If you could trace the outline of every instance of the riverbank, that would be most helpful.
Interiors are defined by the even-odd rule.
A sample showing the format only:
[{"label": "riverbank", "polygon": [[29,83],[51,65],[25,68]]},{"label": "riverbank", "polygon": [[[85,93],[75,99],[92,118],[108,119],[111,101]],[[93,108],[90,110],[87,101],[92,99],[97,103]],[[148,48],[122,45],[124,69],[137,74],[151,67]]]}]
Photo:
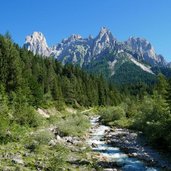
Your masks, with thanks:
[{"label": "riverbank", "polygon": [[131,157],[135,157],[147,163],[147,165],[160,167],[160,168],[168,170],[171,170],[171,165],[170,161],[156,150],[149,146],[142,133],[133,131],[127,129],[119,128],[113,128],[115,129],[111,129],[106,133],[105,137],[105,141],[106,139],[107,143],[113,146],[117,146],[129,156]]},{"label": "riverbank", "polygon": [[96,155],[95,155],[98,161],[98,165],[104,169],[102,170],[112,170],[110,169],[121,171],[121,170],[126,171],[131,171],[136,170],[147,171],[170,170],[170,163],[164,158],[156,151],[147,145],[145,141],[144,141],[142,136],[140,140],[140,138],[139,134],[135,132],[125,129],[112,129],[108,126],[102,125],[99,122],[99,117],[92,117],[91,119],[91,123],[92,127],[90,131],[89,139],[87,141]]},{"label": "riverbank", "polygon": [[76,110],[72,108],[67,108],[63,111],[49,110],[42,110],[45,114],[42,115],[42,112],[36,114],[42,116],[42,124],[38,127],[31,129],[25,128],[25,133],[18,132],[19,137],[16,141],[12,141],[6,144],[0,144],[0,170],[5,171],[17,171],[15,170],[24,171],[38,171],[36,170],[43,171],[68,170],[72,171],[81,170],[86,170],[88,171],[94,169],[94,162],[91,157],[91,150],[89,146],[85,143],[86,139],[86,135],[90,127],[90,122],[89,117],[84,113],[88,110]]}]

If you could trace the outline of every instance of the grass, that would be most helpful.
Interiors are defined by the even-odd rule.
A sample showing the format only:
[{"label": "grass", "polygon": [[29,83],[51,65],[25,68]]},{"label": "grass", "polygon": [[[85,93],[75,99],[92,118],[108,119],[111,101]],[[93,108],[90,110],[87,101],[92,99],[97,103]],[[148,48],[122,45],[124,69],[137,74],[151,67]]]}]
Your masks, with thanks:
[{"label": "grass", "polygon": [[111,122],[118,121],[125,118],[126,116],[125,117],[125,112],[123,108],[119,106],[113,106],[115,107],[101,108],[99,109],[98,114],[99,115],[101,116],[101,121],[103,124],[107,124],[107,125]]},{"label": "grass", "polygon": [[90,126],[90,123],[88,117],[80,113],[77,113],[72,115],[66,116],[58,121],[57,124],[56,124],[59,129],[65,136],[70,136],[68,135],[75,136],[82,136],[87,130]]},{"label": "grass", "polygon": [[[94,167],[94,162],[91,158],[86,156],[90,153],[90,149],[86,147],[86,144],[84,143],[76,147],[77,151],[73,151],[72,147],[65,146],[62,144],[57,144],[54,146],[49,146],[48,144],[50,140],[54,139],[54,134],[47,128],[54,126],[58,128],[64,135],[71,136],[77,136],[81,138],[87,131],[90,126],[88,115],[88,113],[82,113],[77,110],[77,113],[73,113],[65,111],[57,112],[49,118],[43,118],[40,126],[36,128],[18,127],[17,125],[13,127],[12,133],[14,133],[16,138],[15,141],[12,141],[6,144],[0,144],[0,170],[4,170],[4,169],[12,171],[27,171],[31,170],[35,171],[39,168],[44,171],[57,170],[62,170],[62,168],[73,171],[78,170],[91,170],[92,167]],[[24,165],[12,162],[11,156],[19,154],[24,162]],[[76,166],[70,163],[71,160],[76,160],[80,162],[80,165]],[[85,146],[86,148],[81,149]]]}]

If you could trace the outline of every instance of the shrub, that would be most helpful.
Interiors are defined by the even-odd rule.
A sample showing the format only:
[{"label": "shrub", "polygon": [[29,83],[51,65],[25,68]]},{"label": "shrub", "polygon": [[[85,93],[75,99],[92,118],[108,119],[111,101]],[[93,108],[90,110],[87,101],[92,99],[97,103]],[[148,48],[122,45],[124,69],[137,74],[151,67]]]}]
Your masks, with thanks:
[{"label": "shrub", "polygon": [[33,139],[39,143],[40,144],[48,144],[48,142],[54,138],[54,135],[51,131],[45,130],[38,132],[33,135]]},{"label": "shrub", "polygon": [[169,121],[171,117],[169,109],[165,101],[160,95],[154,94],[155,95],[151,98],[152,97],[145,97],[138,109],[138,111],[134,119],[133,126],[133,128],[135,128],[143,132],[147,137],[150,142],[155,143],[157,142],[161,146],[170,146],[166,137],[169,137],[170,135],[168,131],[169,126],[168,121]]},{"label": "shrub", "polygon": [[55,147],[53,155],[49,160],[48,170],[50,171],[51,170],[55,171],[64,170],[65,166],[67,162],[66,163],[67,159],[67,156],[69,152],[67,148],[63,146],[58,144],[59,145],[55,145],[57,146]]},{"label": "shrub", "polygon": [[26,105],[24,106],[19,106],[19,107],[15,109],[13,116],[14,116],[14,119],[16,123],[24,126],[28,125],[30,127],[35,127],[39,126],[40,122],[41,122],[42,118],[38,115],[33,107],[30,107]]},{"label": "shrub", "polygon": [[67,136],[70,135],[76,136],[80,136],[89,128],[90,124],[88,117],[82,114],[74,114],[72,115],[67,116],[63,119],[60,119],[57,124],[57,126],[62,133]]},{"label": "shrub", "polygon": [[117,120],[119,120],[125,117],[125,113],[124,109],[120,106],[118,106],[114,107],[104,108],[99,111],[99,115],[101,116],[101,120],[103,123],[107,123]]},{"label": "shrub", "polygon": [[7,143],[11,138],[10,134],[8,134],[9,124],[9,120],[0,115],[0,143]]}]

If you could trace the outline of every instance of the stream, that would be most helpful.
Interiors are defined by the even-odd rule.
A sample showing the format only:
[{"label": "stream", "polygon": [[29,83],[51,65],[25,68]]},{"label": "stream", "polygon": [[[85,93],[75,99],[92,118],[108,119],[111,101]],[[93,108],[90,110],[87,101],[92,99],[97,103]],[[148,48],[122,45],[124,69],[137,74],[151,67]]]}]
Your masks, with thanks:
[{"label": "stream", "polygon": [[130,157],[125,153],[118,147],[114,147],[111,145],[107,144],[107,143],[104,139],[105,133],[110,130],[110,127],[102,125],[99,125],[99,117],[94,117],[90,120],[92,126],[90,136],[88,142],[88,143],[92,148],[94,152],[98,152],[99,155],[102,162],[109,163],[114,163],[114,165],[108,164],[106,164],[104,168],[108,169],[109,170],[112,168],[117,168],[114,170],[125,171],[158,171],[161,169],[148,166],[147,164],[142,161],[141,161],[135,157]]}]

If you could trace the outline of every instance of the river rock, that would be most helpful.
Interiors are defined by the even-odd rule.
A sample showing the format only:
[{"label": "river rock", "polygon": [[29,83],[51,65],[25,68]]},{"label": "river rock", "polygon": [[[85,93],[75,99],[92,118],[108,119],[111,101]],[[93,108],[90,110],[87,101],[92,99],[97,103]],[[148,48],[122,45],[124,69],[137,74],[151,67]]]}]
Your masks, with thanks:
[{"label": "river rock", "polygon": [[90,145],[94,148],[98,147],[99,146],[95,143],[93,143]]},{"label": "river rock", "polygon": [[[137,132],[126,129],[120,129],[116,128],[114,132],[110,130],[110,134],[109,132],[106,137],[108,144],[118,147],[127,154],[128,154],[129,157],[136,157],[136,158],[145,162],[149,165],[151,166],[155,166],[162,167],[163,163],[165,165],[167,169],[171,170],[171,163],[169,163],[168,159],[167,159],[159,154],[156,150],[149,146],[148,145],[142,133],[141,132]],[[129,170],[130,168],[126,169]],[[132,168],[131,170],[133,170]],[[134,170],[136,170],[135,168]]]},{"label": "river rock", "polygon": [[[90,146],[95,148],[95,154],[97,154],[92,157],[98,160],[98,165],[102,167],[103,168],[110,169],[109,171],[114,168],[121,170],[127,171],[131,171],[146,170],[149,168],[153,170],[163,167],[162,168],[169,170],[171,170],[171,163],[169,163],[169,160],[162,156],[159,155],[161,154],[151,147],[146,143],[146,140],[141,132],[138,132],[122,128],[115,128],[113,129],[103,125],[99,125],[97,120],[92,118],[92,127],[88,143]],[[107,157],[105,161],[103,157],[103,156]],[[113,150],[109,150],[113,148],[115,149]],[[110,161],[114,161],[115,162],[110,162]],[[100,140],[105,140],[103,141]],[[116,149],[118,148],[119,150]]]},{"label": "river rock", "polygon": [[24,162],[21,155],[16,155],[12,157],[12,162],[14,163],[23,165],[24,163]]},{"label": "river rock", "polygon": [[54,139],[50,140],[51,141],[47,144],[50,146],[54,146],[59,142],[55,139]]}]

